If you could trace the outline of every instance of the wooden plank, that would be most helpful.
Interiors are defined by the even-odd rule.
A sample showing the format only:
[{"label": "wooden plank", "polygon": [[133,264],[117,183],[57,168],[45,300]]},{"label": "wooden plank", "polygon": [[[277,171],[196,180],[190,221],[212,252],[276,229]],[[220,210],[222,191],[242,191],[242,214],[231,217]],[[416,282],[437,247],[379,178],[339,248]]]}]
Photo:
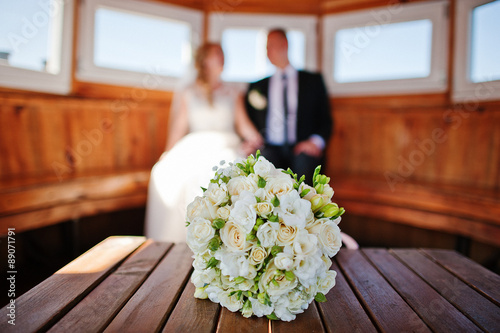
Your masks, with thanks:
[{"label": "wooden plank", "polygon": [[392,222],[431,230],[442,231],[458,235],[466,236],[484,243],[496,246],[500,246],[500,225],[496,225],[473,220],[465,219],[452,216],[444,215],[437,213],[387,205],[382,205],[375,203],[342,199],[339,195],[336,199],[337,202],[352,214],[377,218]]},{"label": "wooden plank", "polygon": [[447,331],[456,332],[460,331],[469,332],[480,332],[481,330],[443,297],[412,271],[404,265],[396,258],[384,249],[364,249],[363,253],[372,261],[393,287],[418,314],[433,331]]},{"label": "wooden plank", "polygon": [[429,256],[435,261],[450,271],[462,280],[487,297],[495,303],[495,304],[500,305],[500,276],[494,273],[475,262],[454,251],[434,249],[424,249],[423,252]]},{"label": "wooden plank", "polygon": [[372,319],[379,329],[383,331],[401,332],[410,330],[424,332],[431,332],[427,326],[380,274],[368,261],[359,250],[343,250],[338,253],[336,257],[339,265],[351,285],[369,313]]},{"label": "wooden plank", "polygon": [[[16,307],[16,326],[9,325],[5,319],[0,322],[0,332],[33,332],[46,329],[65,314],[107,276],[114,267],[145,241],[145,237],[132,237],[109,237],[58,271],[53,275],[17,299],[15,303]],[[7,318],[8,309],[5,307],[0,310],[1,318]]]},{"label": "wooden plank", "polygon": [[93,215],[106,212],[144,206],[148,194],[145,192],[129,196],[106,199],[98,200],[90,200],[48,208],[2,217],[0,217],[0,236],[7,234],[7,228],[13,227],[16,228],[16,232],[20,232],[52,225],[60,222],[81,217]]},{"label": "wooden plank", "polygon": [[356,297],[336,263],[333,263],[332,267],[337,273],[336,284],[326,296],[328,302],[320,303],[318,307],[326,329],[329,332],[344,332],[348,333],[355,332],[365,333],[366,332],[378,332]]},{"label": "wooden plank", "polygon": [[161,329],[174,307],[190,275],[192,260],[191,258],[192,252],[185,243],[180,243],[173,246],[164,258],[134,295],[118,314],[104,332],[157,332]]},{"label": "wooden plank", "polygon": [[209,333],[214,331],[219,317],[220,308],[219,304],[211,302],[210,300],[202,300],[194,298],[195,287],[191,282],[187,282],[186,286],[175,308],[170,316],[166,325],[162,331],[166,333],[171,332],[186,332]]},{"label": "wooden plank", "polygon": [[269,332],[270,326],[270,320],[265,317],[259,318],[255,316],[248,318],[244,318],[240,312],[232,312],[222,307],[219,321],[216,332],[219,333],[229,332],[242,333],[265,333]]},{"label": "wooden plank", "polygon": [[55,206],[63,204],[86,200],[93,200],[127,196],[135,194],[139,191],[146,191],[148,185],[150,174],[150,170],[131,171],[118,173],[112,173],[76,178],[69,181],[44,184],[22,187],[18,189],[13,188],[0,192],[0,216],[4,216],[19,212],[23,212],[36,209]]},{"label": "wooden plank", "polygon": [[48,331],[52,333],[59,332],[63,333],[71,331],[72,333],[99,332],[103,330],[133,294],[135,292],[171,246],[171,243],[161,243],[148,240],[109,276],[102,282],[88,295],[83,299],[65,316]]},{"label": "wooden plank", "polygon": [[446,270],[441,266],[432,261],[417,250],[399,249],[394,249],[390,251],[397,256],[401,260],[417,274],[451,303],[453,304],[484,330],[492,332],[498,330],[500,321],[500,308],[471,288],[455,276]]},{"label": "wooden plank", "polygon": [[290,322],[278,321],[272,321],[271,324],[272,328],[271,329],[273,333],[287,333],[291,331],[316,333],[317,332],[325,332],[317,307],[315,302],[313,301],[305,311],[301,314],[296,315],[296,319]]}]

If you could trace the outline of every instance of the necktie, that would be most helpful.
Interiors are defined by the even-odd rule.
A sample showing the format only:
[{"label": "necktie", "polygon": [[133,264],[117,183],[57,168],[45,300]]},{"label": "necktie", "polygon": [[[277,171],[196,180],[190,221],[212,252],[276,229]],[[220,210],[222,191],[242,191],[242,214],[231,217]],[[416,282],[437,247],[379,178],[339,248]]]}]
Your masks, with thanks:
[{"label": "necktie", "polygon": [[283,81],[283,100],[284,120],[284,147],[288,147],[289,140],[288,131],[288,109],[287,88],[287,79],[286,74],[283,73],[282,77]]}]

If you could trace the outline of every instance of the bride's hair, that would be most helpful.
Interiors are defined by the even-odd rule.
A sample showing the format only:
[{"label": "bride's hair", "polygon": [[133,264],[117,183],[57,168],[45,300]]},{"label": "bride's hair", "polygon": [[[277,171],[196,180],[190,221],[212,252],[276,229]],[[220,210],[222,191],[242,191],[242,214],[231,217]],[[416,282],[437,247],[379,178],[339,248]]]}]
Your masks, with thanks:
[{"label": "bride's hair", "polygon": [[217,43],[205,43],[197,49],[194,59],[194,64],[197,71],[197,80],[202,86],[207,94],[208,99],[210,104],[214,103],[213,102],[213,87],[209,84],[208,71],[207,66],[205,61],[208,56],[212,51],[219,52],[223,62],[224,62],[224,54],[221,45]]}]

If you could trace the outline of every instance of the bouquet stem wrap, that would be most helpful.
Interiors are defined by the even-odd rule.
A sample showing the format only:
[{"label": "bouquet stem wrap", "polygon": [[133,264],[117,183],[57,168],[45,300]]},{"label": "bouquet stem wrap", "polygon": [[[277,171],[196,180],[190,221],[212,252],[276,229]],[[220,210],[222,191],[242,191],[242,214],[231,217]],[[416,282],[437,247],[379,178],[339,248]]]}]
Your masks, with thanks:
[{"label": "bouquet stem wrap", "polygon": [[195,297],[219,303],[231,311],[240,311],[244,317],[257,316],[290,321],[305,310],[313,300],[326,301],[325,295],[335,284],[336,272],[330,269],[332,263],[330,258],[337,254],[341,246],[341,234],[338,225],[345,210],[331,200],[334,192],[329,184],[330,178],[320,174],[320,166],[315,169],[312,185],[305,184],[303,176],[299,178],[289,169],[285,171],[277,168],[257,152],[256,156],[250,155],[246,160],[226,165],[222,160],[220,168],[214,167],[215,175],[201,197],[197,197],[187,208],[187,243],[194,254],[192,281],[196,288]]}]

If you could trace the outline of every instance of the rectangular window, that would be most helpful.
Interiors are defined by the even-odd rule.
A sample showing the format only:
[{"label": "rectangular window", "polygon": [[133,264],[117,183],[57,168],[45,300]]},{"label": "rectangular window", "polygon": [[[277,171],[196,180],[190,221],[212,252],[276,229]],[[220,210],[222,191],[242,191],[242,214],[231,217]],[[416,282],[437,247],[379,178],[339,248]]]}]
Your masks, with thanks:
[{"label": "rectangular window", "polygon": [[447,1],[436,1],[429,3],[399,4],[352,13],[329,15],[324,20],[324,47],[323,65],[327,74],[325,78],[331,94],[339,96],[435,92],[446,91],[447,33]]},{"label": "rectangular window", "polygon": [[68,93],[71,88],[71,44],[73,25],[72,17],[73,11],[73,1],[55,0],[36,0],[14,1],[0,0],[0,69],[2,73],[0,80],[1,85],[12,88],[53,93]]},{"label": "rectangular window", "polygon": [[317,22],[316,18],[311,16],[275,15],[254,15],[223,13],[212,13],[210,17],[210,29],[209,36],[210,40],[220,42],[224,50],[225,56],[225,64],[222,76],[223,80],[233,82],[248,82],[255,81],[270,75],[275,71],[274,67],[267,58],[266,46],[268,29],[277,28],[282,28],[286,30],[289,43],[289,59],[291,64],[298,69],[316,70],[316,46],[315,33]]},{"label": "rectangular window", "polygon": [[398,23],[371,26],[372,34],[378,34],[375,38],[362,40],[359,34],[359,28],[344,29],[337,31],[335,38],[335,65],[333,74],[335,81],[341,83],[352,82],[375,81],[420,78],[424,78],[430,76],[431,68],[432,24],[431,20],[418,20]]},{"label": "rectangular window", "polygon": [[500,31],[500,1],[495,1],[474,8],[472,12],[471,33],[471,46],[470,50],[471,54],[470,69],[470,73],[471,81],[476,83],[496,80],[500,80],[500,38],[498,34]]},{"label": "rectangular window", "polygon": [[[155,82],[157,86],[145,88],[159,89],[164,88],[169,89],[174,88],[177,81],[187,75],[192,58],[192,50],[199,42],[202,16],[200,12],[173,6],[153,3],[132,1],[122,2],[114,0],[87,0],[84,4],[81,33],[82,33],[80,48],[81,57],[78,69],[78,78],[82,80],[96,82],[120,85],[143,85],[144,81]],[[150,81],[145,77],[153,75],[155,79]]]},{"label": "rectangular window", "polygon": [[482,0],[457,1],[455,24],[455,45],[454,54],[455,58],[454,65],[454,75],[452,96],[455,101],[468,101],[477,102],[483,100],[491,100],[500,99],[500,40],[498,36],[500,29],[500,1]]}]

